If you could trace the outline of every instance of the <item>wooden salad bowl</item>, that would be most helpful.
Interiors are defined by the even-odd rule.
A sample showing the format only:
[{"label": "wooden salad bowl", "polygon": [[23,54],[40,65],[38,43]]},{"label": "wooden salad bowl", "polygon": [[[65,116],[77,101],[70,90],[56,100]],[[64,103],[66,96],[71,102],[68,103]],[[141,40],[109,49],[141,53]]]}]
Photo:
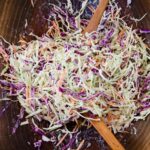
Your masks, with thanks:
[{"label": "wooden salad bowl", "polygon": [[[40,6],[42,6],[43,2],[50,2],[55,0],[32,0],[37,1],[34,7],[31,4],[31,0],[0,0],[0,36],[1,36],[11,43],[17,44],[18,40],[23,36],[30,40],[30,37],[26,36],[31,32],[32,32],[40,36],[47,31],[48,26],[46,20],[42,17],[48,15],[48,8],[40,9]],[[33,144],[38,138],[32,130],[30,125],[24,126],[18,128],[15,134],[12,134],[12,130],[14,123],[17,118],[16,115],[18,115],[19,109],[17,103],[9,106],[3,114],[0,113],[0,150],[15,150],[19,149],[24,150],[35,150]],[[127,150],[150,150],[150,116],[144,121],[140,121],[132,124],[130,128],[124,133],[116,135]],[[150,0],[133,0],[131,7],[129,8],[126,7],[126,0],[118,0],[119,5],[122,7],[122,14],[126,19],[129,25],[133,24],[134,28],[150,29]],[[137,18],[142,17],[146,13],[147,13],[146,17],[142,21],[137,23],[133,23],[129,18],[129,16],[133,16]],[[87,150],[103,150],[104,148],[100,145],[98,145],[93,139],[92,146]],[[41,148],[41,150],[54,150],[50,143],[44,143]],[[145,35],[141,35],[146,39],[147,44],[150,46],[150,34]],[[0,110],[7,104],[0,102]],[[0,99],[3,95],[0,88]],[[0,69],[3,67],[0,61]],[[135,128],[137,129],[135,135]],[[107,146],[105,149],[109,149]]]}]

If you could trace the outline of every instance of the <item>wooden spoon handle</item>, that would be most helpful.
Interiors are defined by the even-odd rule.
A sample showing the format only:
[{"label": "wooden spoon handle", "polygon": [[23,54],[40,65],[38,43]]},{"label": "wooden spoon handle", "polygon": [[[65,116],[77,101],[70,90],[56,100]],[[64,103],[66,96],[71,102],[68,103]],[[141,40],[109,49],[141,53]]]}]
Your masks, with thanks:
[{"label": "wooden spoon handle", "polygon": [[94,14],[89,22],[88,26],[87,26],[83,32],[84,35],[87,31],[89,33],[96,30],[99,24],[105,10],[109,1],[110,0],[100,0],[100,2],[97,8],[96,9]]},{"label": "wooden spoon handle", "polygon": [[125,149],[116,138],[113,134],[108,128],[103,121],[91,121],[91,123],[99,133],[104,139],[110,147],[112,150],[125,150]]}]

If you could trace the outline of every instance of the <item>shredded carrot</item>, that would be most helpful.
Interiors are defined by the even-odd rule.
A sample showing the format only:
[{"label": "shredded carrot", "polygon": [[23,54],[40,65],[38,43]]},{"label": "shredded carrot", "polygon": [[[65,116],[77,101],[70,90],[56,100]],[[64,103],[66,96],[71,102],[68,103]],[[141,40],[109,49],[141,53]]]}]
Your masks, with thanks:
[{"label": "shredded carrot", "polygon": [[111,106],[115,107],[116,105],[117,104],[111,101],[106,102]]},{"label": "shredded carrot", "polygon": [[119,34],[118,37],[118,39],[116,40],[118,40],[122,39],[125,34],[125,30],[123,29],[122,29]]},{"label": "shredded carrot", "polygon": [[53,26],[58,32],[60,36],[60,34],[61,32],[59,26],[57,22],[53,21],[52,22]]},{"label": "shredded carrot", "polygon": [[19,41],[20,44],[22,45],[27,44],[27,41],[26,41],[21,37]]},{"label": "shredded carrot", "polygon": [[53,26],[52,26],[50,28],[49,26],[48,32],[47,30],[48,35],[53,35]]},{"label": "shredded carrot", "polygon": [[17,51],[17,49],[15,45],[12,45],[13,52],[16,53]]},{"label": "shredded carrot", "polygon": [[28,106],[30,103],[31,94],[31,90],[30,86],[26,86],[26,98]]},{"label": "shredded carrot", "polygon": [[59,141],[56,146],[57,147],[63,142],[66,137],[67,137],[68,133],[66,133]]},{"label": "shredded carrot", "polygon": [[57,84],[58,87],[61,87],[65,78],[66,72],[66,70],[64,70],[61,74],[59,80]]},{"label": "shredded carrot", "polygon": [[88,7],[93,14],[95,12],[95,8],[91,5],[89,6]]},{"label": "shredded carrot", "polygon": [[74,133],[78,128],[78,125],[76,125],[73,130]]},{"label": "shredded carrot", "polygon": [[69,115],[70,114],[71,116],[74,112],[74,110],[70,109]]},{"label": "shredded carrot", "polygon": [[79,150],[83,147],[85,140],[82,140],[82,141],[79,145],[77,149],[78,150]]},{"label": "shredded carrot", "polygon": [[115,90],[115,94],[119,97],[121,101],[124,101],[123,97],[120,95],[122,94],[120,94],[116,91]]},{"label": "shredded carrot", "polygon": [[88,46],[91,46],[92,44],[91,40],[88,40],[87,43]]},{"label": "shredded carrot", "polygon": [[107,118],[106,116],[108,123],[109,124],[110,124],[112,120],[118,119],[120,117],[117,115],[115,115],[111,113],[108,113]]}]

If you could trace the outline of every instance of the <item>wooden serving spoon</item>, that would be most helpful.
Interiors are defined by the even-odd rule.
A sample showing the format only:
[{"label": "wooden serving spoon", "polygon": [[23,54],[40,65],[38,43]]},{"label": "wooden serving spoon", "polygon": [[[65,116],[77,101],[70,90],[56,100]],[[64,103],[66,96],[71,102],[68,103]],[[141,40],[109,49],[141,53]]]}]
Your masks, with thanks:
[{"label": "wooden serving spoon", "polygon": [[84,29],[83,33],[84,35],[87,31],[89,33],[93,31],[97,30],[97,28],[99,24],[105,10],[108,4],[109,0],[100,0],[100,1],[94,13],[94,14],[89,22],[88,26]]},{"label": "wooden serving spoon", "polygon": [[[114,135],[108,128],[102,120],[102,119],[101,117],[101,121],[90,121],[91,123],[98,132],[104,139],[110,147],[113,150],[125,150],[125,149],[121,144],[116,138]],[[109,1],[110,0],[100,0],[100,2],[97,8],[96,9],[94,14],[89,22],[88,26],[87,26],[83,32],[84,35],[87,31],[89,33],[96,30],[99,24],[105,10]]]}]

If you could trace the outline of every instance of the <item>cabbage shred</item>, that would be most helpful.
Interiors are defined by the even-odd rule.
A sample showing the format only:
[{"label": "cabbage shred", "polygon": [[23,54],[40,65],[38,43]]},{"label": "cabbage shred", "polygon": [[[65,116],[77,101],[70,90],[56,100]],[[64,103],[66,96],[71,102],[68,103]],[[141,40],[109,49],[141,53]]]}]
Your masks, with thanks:
[{"label": "cabbage shred", "polygon": [[67,129],[66,124],[73,121],[79,124],[78,119],[81,117],[86,119],[87,121],[95,119],[95,117],[103,118],[108,127],[112,129],[114,133],[123,132],[132,122],[140,119],[144,119],[149,115],[150,111],[150,56],[149,49],[144,43],[142,38],[137,35],[136,31],[127,25],[120,15],[120,10],[114,0],[110,2],[108,7],[104,14],[97,30],[93,32],[82,35],[82,31],[89,22],[90,21],[81,17],[87,5],[87,0],[83,4],[81,9],[78,14],[74,12],[70,0],[68,0],[68,5],[66,5],[66,10],[51,3],[51,14],[49,19],[51,24],[47,33],[41,37],[37,37],[37,39],[30,42],[25,42],[20,45],[15,46],[10,45],[7,51],[9,59],[9,67],[7,71],[1,75],[6,80],[0,80],[0,84],[8,87],[14,87],[20,105],[24,108],[27,113],[26,120],[32,118],[33,124],[37,127],[35,120],[41,121],[45,120],[49,122],[49,126],[41,129],[45,132],[49,132],[55,130],[60,130],[61,127],[66,127],[62,129],[64,134],[73,134]]}]

